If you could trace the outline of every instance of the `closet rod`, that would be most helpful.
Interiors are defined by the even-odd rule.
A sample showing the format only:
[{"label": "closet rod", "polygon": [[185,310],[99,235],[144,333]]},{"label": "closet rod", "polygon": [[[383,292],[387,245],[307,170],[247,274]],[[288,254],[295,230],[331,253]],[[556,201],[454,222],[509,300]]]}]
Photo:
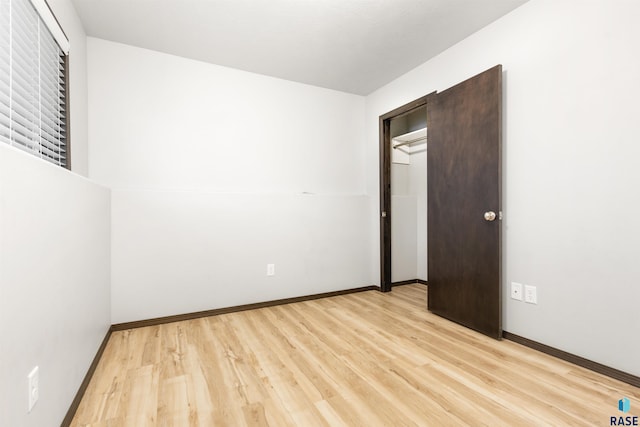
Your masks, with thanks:
[{"label": "closet rod", "polygon": [[423,140],[427,140],[427,136],[423,136],[418,138],[402,142],[393,146],[394,150],[395,149],[402,146],[407,145]]}]

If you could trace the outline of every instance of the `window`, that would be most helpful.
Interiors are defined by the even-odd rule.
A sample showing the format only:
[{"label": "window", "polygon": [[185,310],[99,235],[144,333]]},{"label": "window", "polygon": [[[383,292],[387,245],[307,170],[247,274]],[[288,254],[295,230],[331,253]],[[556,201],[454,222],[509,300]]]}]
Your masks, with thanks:
[{"label": "window", "polygon": [[0,0],[0,141],[28,152],[60,166],[69,167],[66,72],[69,43],[44,0]]}]

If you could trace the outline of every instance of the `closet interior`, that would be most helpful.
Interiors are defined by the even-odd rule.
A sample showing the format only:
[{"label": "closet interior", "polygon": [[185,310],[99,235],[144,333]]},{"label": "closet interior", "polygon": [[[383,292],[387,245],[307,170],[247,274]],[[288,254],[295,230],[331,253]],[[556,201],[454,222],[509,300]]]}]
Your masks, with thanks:
[{"label": "closet interior", "polygon": [[390,122],[391,166],[391,276],[392,283],[418,279],[427,281],[427,135],[426,106],[414,110],[402,116],[394,118]]}]

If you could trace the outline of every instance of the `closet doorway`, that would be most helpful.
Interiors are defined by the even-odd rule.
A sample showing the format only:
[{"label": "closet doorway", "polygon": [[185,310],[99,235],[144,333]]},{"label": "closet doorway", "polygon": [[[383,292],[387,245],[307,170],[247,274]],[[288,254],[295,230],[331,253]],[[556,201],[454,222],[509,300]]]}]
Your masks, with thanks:
[{"label": "closet doorway", "polygon": [[[393,151],[412,145],[410,128],[401,129],[412,115],[426,114],[426,217],[420,218],[416,204],[416,239],[421,238],[417,233],[417,224],[426,225],[427,244],[424,271],[427,275],[429,311],[497,339],[502,337],[501,312],[501,142],[502,67],[499,65],[441,92],[434,92],[387,113],[379,117],[380,141],[380,218],[381,291],[388,292],[400,276],[394,274],[394,269],[404,268],[392,259],[402,254],[395,254],[392,233],[405,233],[394,217],[396,209],[402,220],[403,211],[412,208],[393,202],[402,190],[402,175],[393,164]],[[409,150],[409,165],[414,159]],[[396,165],[402,156],[395,154]],[[392,135],[407,130],[406,134]]]},{"label": "closet doorway", "polygon": [[426,104],[400,116],[391,118],[390,125],[391,165],[391,224],[391,251],[393,255],[391,262],[391,278],[392,286],[418,282],[426,284],[427,278],[427,142]]},{"label": "closet doorway", "polygon": [[[409,176],[414,175],[414,181],[418,179],[419,169],[424,168],[425,173],[422,177],[426,188],[426,154],[428,143],[427,103],[429,99],[434,100],[434,92],[380,116],[379,120],[380,138],[380,209],[381,289],[383,293],[391,291],[393,284],[397,285],[413,279],[417,279],[418,261],[418,238],[417,231],[419,222],[422,228],[426,228],[427,222],[426,212],[422,212],[423,216],[419,217],[417,210],[417,191],[409,191]],[[413,203],[410,197],[406,198],[402,196],[415,194],[416,207],[412,224],[406,226],[405,221],[411,210],[407,205]],[[418,130],[424,132],[426,139],[412,143],[411,132]],[[422,261],[425,275],[428,269],[426,253],[421,253],[424,257]],[[419,143],[418,152],[423,149],[424,153],[412,153],[414,143]],[[414,228],[416,233],[412,238],[405,235]],[[401,208],[397,219],[394,217],[397,207]],[[408,277],[411,271],[415,271],[416,277]],[[419,183],[413,182],[412,190],[418,187]],[[408,253],[412,258],[408,263],[405,258]]]}]

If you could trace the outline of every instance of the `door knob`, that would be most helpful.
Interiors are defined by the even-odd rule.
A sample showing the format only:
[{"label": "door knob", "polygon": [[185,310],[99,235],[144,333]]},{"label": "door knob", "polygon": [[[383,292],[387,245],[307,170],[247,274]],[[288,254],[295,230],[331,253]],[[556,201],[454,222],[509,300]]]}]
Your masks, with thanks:
[{"label": "door knob", "polygon": [[496,213],[492,211],[489,211],[484,213],[484,219],[487,221],[494,221],[496,218]]}]

